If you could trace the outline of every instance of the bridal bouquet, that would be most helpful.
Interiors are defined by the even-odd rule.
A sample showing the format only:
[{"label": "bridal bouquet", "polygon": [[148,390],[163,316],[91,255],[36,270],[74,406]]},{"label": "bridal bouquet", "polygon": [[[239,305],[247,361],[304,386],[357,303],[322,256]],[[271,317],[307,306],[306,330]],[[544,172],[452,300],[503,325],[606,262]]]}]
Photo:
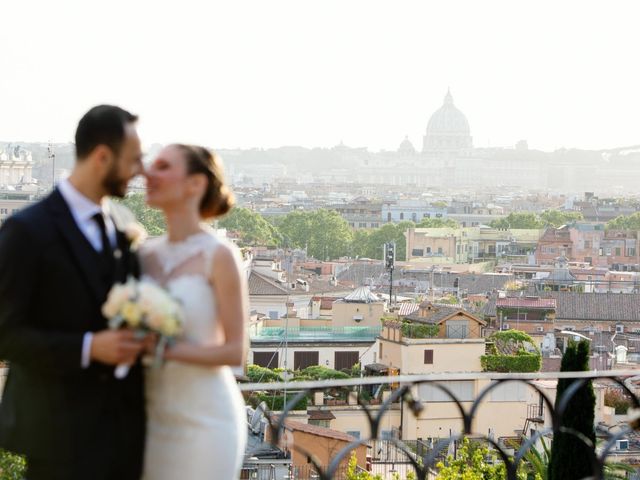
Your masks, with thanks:
[{"label": "bridal bouquet", "polygon": [[[165,290],[154,283],[147,281],[130,278],[126,283],[114,285],[110,291],[106,301],[102,308],[103,315],[108,319],[110,328],[115,329],[125,327],[133,329],[141,339],[148,333],[155,333],[159,335],[159,340],[156,348],[154,366],[161,365],[165,348],[181,333],[184,321],[184,315],[180,304]],[[116,369],[115,375],[119,378],[125,378],[129,369],[129,365],[119,365]]]}]

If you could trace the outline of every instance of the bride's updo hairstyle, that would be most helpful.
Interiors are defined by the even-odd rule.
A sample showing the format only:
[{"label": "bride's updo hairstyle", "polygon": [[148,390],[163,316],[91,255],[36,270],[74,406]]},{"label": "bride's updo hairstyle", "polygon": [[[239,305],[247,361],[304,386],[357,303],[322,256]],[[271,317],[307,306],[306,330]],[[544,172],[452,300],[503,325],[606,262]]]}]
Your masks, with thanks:
[{"label": "bride's updo hairstyle", "polygon": [[224,177],[223,165],[219,156],[205,148],[200,146],[178,144],[174,145],[183,152],[186,160],[187,172],[189,175],[196,174],[204,174],[207,179],[207,187],[199,207],[200,215],[204,218],[212,218],[221,216],[225,214],[234,206],[235,202],[234,195],[226,184]]}]

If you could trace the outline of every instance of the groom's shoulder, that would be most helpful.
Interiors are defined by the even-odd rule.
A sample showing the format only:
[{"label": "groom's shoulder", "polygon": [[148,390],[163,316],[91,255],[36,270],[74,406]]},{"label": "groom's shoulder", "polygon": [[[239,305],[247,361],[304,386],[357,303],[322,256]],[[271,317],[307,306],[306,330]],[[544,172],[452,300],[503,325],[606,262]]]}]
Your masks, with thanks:
[{"label": "groom's shoulder", "polygon": [[51,212],[49,207],[52,200],[52,194],[49,195],[22,209],[15,213],[10,217],[20,222],[28,224],[39,224],[41,225],[49,223],[51,219]]}]

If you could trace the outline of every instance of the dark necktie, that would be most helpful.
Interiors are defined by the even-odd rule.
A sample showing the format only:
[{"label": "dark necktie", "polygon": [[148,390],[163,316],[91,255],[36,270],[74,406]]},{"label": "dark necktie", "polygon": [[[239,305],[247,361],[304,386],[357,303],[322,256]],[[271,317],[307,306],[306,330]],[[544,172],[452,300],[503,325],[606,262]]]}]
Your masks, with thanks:
[{"label": "dark necktie", "polygon": [[102,249],[101,253],[103,258],[105,261],[108,268],[112,268],[114,263],[114,257],[113,252],[110,241],[107,234],[106,225],[105,220],[103,215],[100,211],[92,217],[96,222],[99,227],[101,236],[102,245]]}]

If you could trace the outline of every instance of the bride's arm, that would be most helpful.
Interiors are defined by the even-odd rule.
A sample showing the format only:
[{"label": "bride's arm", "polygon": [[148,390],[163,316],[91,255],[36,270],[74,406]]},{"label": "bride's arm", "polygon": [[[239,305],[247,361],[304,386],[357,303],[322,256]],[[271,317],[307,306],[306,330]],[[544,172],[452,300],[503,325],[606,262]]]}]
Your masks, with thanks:
[{"label": "bride's arm", "polygon": [[240,366],[245,362],[246,338],[246,330],[249,309],[246,277],[241,270],[241,261],[231,248],[223,244],[215,251],[211,273],[211,283],[217,303],[217,318],[223,330],[225,341],[222,345],[210,346],[195,345],[187,342],[179,342],[165,352],[165,358],[178,361],[209,366]]}]

